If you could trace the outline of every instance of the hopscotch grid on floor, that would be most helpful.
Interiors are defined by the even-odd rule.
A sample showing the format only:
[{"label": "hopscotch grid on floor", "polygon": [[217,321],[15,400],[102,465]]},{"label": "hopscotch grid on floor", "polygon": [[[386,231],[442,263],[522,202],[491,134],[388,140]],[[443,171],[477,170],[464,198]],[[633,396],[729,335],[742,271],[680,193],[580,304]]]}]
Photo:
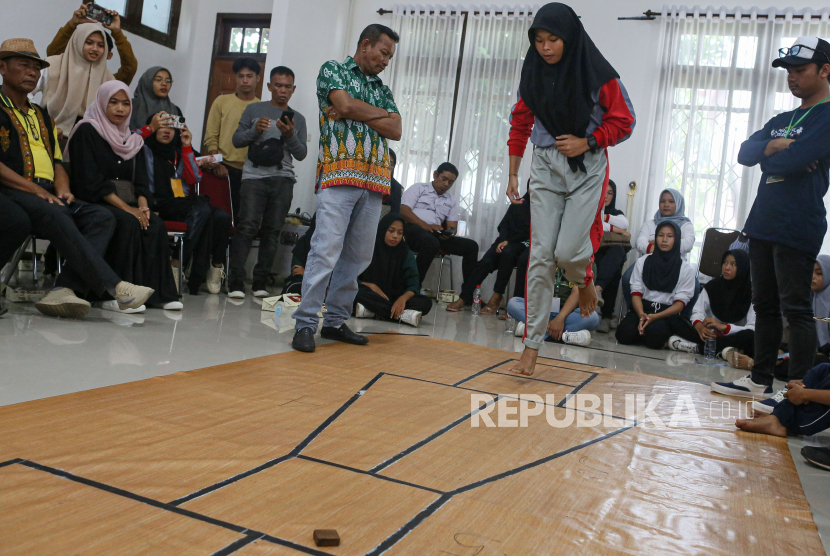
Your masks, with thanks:
[{"label": "hopscotch grid on floor", "polygon": [[[575,388],[556,407],[561,407],[599,374],[562,367],[567,370],[592,374],[578,386],[567,385],[524,376],[501,373],[492,370],[517,359],[509,359],[478,372],[454,384],[447,384],[383,372],[379,373],[315,429],[289,453],[173,501],[166,503],[100,482],[21,458],[17,458],[0,463],[0,468],[17,464],[57,476],[116,495],[239,533],[245,536],[216,552],[212,556],[230,555],[256,541],[261,540],[295,550],[302,553],[318,556],[330,554],[310,547],[179,507],[183,503],[198,498],[291,459],[299,459],[346,470],[437,494],[438,498],[431,503],[390,536],[368,552],[366,556],[380,555],[399,542],[423,522],[457,495],[517,474],[607,439],[638,426],[637,422],[629,419],[611,416],[632,424],[577,445],[520,466],[457,488],[447,492],[381,475],[379,472],[404,458],[459,425],[484,408],[497,402],[499,398],[517,399],[512,396],[487,393],[459,386],[465,382],[487,373],[509,376],[521,379],[550,383]],[[494,396],[493,400],[472,411],[371,469],[367,471],[324,460],[303,455],[302,451],[384,376],[419,381],[462,390],[480,392]],[[571,408],[572,410],[597,415],[601,413]]]}]

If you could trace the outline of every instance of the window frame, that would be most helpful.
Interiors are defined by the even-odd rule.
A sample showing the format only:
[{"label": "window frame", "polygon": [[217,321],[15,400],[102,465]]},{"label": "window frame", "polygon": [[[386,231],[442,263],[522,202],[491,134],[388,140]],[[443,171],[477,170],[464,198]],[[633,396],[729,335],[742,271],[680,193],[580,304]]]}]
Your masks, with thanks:
[{"label": "window frame", "polygon": [[178,29],[181,11],[182,0],[171,0],[171,8],[167,33],[165,33],[141,23],[143,12],[144,0],[126,0],[126,13],[121,15],[121,25],[123,30],[128,31],[136,35],[156,43],[174,50],[176,49]]}]

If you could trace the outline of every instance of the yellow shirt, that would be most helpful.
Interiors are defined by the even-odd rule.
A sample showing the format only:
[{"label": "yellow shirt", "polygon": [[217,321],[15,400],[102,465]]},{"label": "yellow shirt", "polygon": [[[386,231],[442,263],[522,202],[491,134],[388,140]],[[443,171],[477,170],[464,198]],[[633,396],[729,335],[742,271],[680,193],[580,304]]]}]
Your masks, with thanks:
[{"label": "yellow shirt", "polygon": [[[32,152],[33,161],[35,169],[34,177],[54,181],[54,170],[53,161],[49,158],[49,153],[40,135],[40,128],[36,112],[30,104],[28,110],[28,118],[24,117],[21,111],[16,107],[14,109],[15,114],[26,130],[30,147]],[[52,144],[54,148],[54,158],[57,162],[62,160],[62,156],[60,148],[58,144],[57,127],[53,125],[53,135]],[[37,138],[33,135],[37,132]]]},{"label": "yellow shirt", "polygon": [[247,148],[239,149],[233,146],[232,137],[238,126],[242,115],[246,107],[252,103],[261,102],[258,97],[248,101],[241,100],[234,94],[226,94],[216,98],[209,112],[203,141],[205,154],[212,150],[217,150],[222,154],[224,163],[241,170],[247,157]]}]

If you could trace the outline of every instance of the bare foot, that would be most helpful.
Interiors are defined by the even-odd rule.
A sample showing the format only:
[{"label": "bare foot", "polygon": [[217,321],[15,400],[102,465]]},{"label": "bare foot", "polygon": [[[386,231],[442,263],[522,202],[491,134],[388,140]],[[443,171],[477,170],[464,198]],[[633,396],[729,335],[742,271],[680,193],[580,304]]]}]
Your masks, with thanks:
[{"label": "bare foot", "polygon": [[514,374],[526,376],[531,376],[534,372],[539,350],[537,350],[526,347],[525,348],[519,361],[512,366],[508,371]]},{"label": "bare foot", "polygon": [[771,435],[781,437],[786,437],[787,433],[787,429],[780,422],[776,416],[772,415],[764,415],[750,419],[740,419],[736,421],[736,427],[744,431]]},{"label": "bare foot", "polygon": [[503,300],[503,295],[495,293],[494,292],[487,304],[481,309],[480,314],[488,315],[491,314],[496,314],[497,311]]},{"label": "bare foot", "polygon": [[598,305],[598,297],[593,282],[587,285],[586,287],[578,289],[579,299],[580,315],[584,318],[588,318],[591,314],[595,312]]},{"label": "bare foot", "polygon": [[450,312],[459,312],[463,308],[465,304],[463,300],[461,298],[447,305],[446,310]]}]

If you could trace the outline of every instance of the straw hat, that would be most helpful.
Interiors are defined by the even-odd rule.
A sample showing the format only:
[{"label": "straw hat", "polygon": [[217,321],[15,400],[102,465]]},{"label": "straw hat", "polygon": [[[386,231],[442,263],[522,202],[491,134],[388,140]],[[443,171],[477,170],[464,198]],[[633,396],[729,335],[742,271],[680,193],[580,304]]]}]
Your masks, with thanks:
[{"label": "straw hat", "polygon": [[12,38],[4,41],[0,46],[0,60],[15,57],[24,57],[36,60],[40,63],[42,68],[49,67],[49,63],[40,57],[36,50],[34,43],[31,39],[21,38]]}]

